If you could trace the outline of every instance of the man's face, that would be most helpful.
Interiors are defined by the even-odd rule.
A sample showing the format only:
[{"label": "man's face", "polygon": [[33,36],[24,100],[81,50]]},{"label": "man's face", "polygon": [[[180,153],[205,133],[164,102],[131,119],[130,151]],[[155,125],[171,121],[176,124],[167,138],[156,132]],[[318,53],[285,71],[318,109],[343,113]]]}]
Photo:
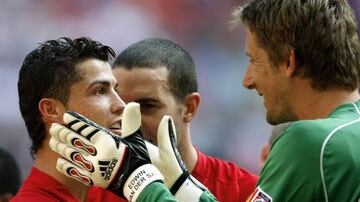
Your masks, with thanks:
[{"label": "man's face", "polygon": [[126,103],[131,102],[135,102],[140,103],[142,119],[142,127],[145,139],[154,143],[157,144],[157,130],[160,121],[164,115],[169,115],[173,118],[176,128],[178,142],[180,143],[182,134],[184,105],[177,103],[175,98],[171,92],[167,81],[168,73],[166,67],[159,67],[155,68],[134,68],[130,70],[123,68],[116,68],[112,70],[119,84],[119,92],[120,96]]},{"label": "man's face", "polygon": [[246,49],[246,53],[249,58],[249,64],[243,79],[243,86],[249,89],[255,89],[261,97],[262,95],[264,99],[264,105],[267,111],[266,119],[271,125],[293,120],[295,118],[289,99],[290,94],[289,85],[289,77],[286,76],[286,70],[287,66],[285,62],[276,67],[273,66],[269,59],[268,55],[264,49],[258,46],[255,36],[248,28],[247,32]]},{"label": "man's face", "polygon": [[91,120],[104,127],[109,129],[116,134],[121,135],[121,117],[125,104],[120,98],[117,92],[117,82],[112,73],[110,65],[106,62],[95,59],[89,59],[79,63],[77,67],[82,76],[82,80],[73,84],[70,88],[69,99],[65,110],[78,112]]}]

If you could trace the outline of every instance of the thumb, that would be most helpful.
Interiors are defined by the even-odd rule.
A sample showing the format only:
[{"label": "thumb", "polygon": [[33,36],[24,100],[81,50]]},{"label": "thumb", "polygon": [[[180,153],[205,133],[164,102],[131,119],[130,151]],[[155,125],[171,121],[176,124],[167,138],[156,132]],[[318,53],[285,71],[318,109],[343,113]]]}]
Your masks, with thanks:
[{"label": "thumb", "polygon": [[158,128],[158,145],[160,152],[160,153],[167,154],[172,154],[172,158],[176,157],[175,156],[176,144],[176,135],[173,124],[172,118],[169,116],[165,115],[160,122]]},{"label": "thumb", "polygon": [[131,135],[139,129],[141,125],[141,119],[140,106],[139,104],[134,102],[131,102],[126,105],[123,113],[122,124],[122,137],[124,138]]},{"label": "thumb", "polygon": [[168,187],[172,187],[176,181],[182,174],[185,171],[182,169],[186,169],[182,161],[177,149],[176,144],[176,133],[174,124],[172,118],[169,116],[164,116],[160,122],[158,129],[158,145],[160,156],[161,161],[165,162],[166,169],[161,170],[163,173],[165,179],[163,180]]}]

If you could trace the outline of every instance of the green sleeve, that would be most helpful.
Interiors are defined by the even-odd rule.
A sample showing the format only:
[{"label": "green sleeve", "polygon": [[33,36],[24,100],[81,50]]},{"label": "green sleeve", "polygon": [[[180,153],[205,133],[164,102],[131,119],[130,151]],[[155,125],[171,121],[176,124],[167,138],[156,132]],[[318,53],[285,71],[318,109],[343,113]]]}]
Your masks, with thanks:
[{"label": "green sleeve", "polygon": [[[262,195],[266,197],[271,197],[273,201],[324,201],[322,190],[320,176],[319,161],[322,140],[322,136],[318,135],[322,131],[317,131],[315,127],[308,123],[294,123],[288,127],[272,146],[269,157],[260,174],[257,191]],[[256,197],[258,194],[252,194]]]},{"label": "green sleeve", "polygon": [[175,202],[177,201],[173,195],[171,194],[169,190],[163,183],[159,182],[154,182],[145,187],[144,189],[140,194],[138,198],[137,197],[137,202]]},{"label": "green sleeve", "polygon": [[[174,202],[178,201],[170,192],[166,186],[162,183],[158,182],[154,182],[147,186],[140,194],[137,200],[137,202]],[[210,193],[210,192],[206,191],[201,195],[199,202],[213,202],[217,201],[215,197]]]},{"label": "green sleeve", "polygon": [[198,202],[213,202],[217,201],[217,200],[214,195],[212,195],[209,191],[205,190],[207,191],[203,192],[200,198],[200,201]]}]

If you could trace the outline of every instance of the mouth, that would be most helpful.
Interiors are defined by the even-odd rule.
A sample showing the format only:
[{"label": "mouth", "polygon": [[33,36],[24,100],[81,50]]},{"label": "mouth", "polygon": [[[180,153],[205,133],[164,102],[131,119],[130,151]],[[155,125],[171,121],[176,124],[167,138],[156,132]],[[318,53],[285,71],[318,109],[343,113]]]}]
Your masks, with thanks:
[{"label": "mouth", "polygon": [[121,120],[119,121],[118,121],[112,124],[108,129],[113,133],[119,136],[123,135],[122,134]]}]

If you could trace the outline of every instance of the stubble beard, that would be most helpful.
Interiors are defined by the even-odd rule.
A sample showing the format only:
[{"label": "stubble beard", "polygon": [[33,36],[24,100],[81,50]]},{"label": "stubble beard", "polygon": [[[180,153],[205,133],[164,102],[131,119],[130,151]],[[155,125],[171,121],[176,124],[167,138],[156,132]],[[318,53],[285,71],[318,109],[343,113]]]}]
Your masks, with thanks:
[{"label": "stubble beard", "polygon": [[280,106],[275,110],[271,109],[267,110],[266,117],[267,122],[272,125],[277,125],[282,123],[295,121],[297,120],[294,112],[293,111],[291,106],[284,100],[282,100],[281,104],[277,104],[277,106]]}]

